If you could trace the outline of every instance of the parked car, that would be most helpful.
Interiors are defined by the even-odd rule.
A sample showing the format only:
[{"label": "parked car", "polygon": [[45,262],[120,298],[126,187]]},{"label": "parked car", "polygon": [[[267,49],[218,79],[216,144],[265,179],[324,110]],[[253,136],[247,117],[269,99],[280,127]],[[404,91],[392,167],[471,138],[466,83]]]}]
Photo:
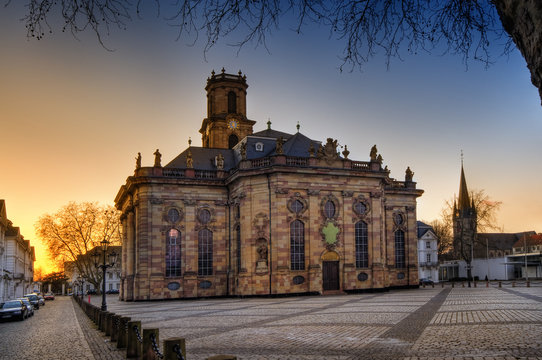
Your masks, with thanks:
[{"label": "parked car", "polygon": [[86,291],[87,295],[96,295],[97,293],[96,289],[90,289]]},{"label": "parked car", "polygon": [[44,299],[47,300],[54,300],[55,298],[54,294],[50,292],[51,293],[47,293],[44,295]]},{"label": "parked car", "polygon": [[34,308],[33,306],[28,299],[29,298],[23,297],[22,298],[18,298],[18,300],[20,300],[24,303],[27,308],[27,317],[33,316],[34,314]]},{"label": "parked car", "polygon": [[29,294],[25,294],[24,297],[28,298],[30,302],[34,307],[34,309],[39,309],[40,305],[39,304],[39,300],[38,295],[37,295],[33,293]]},{"label": "parked car", "polygon": [[43,296],[42,295],[38,295],[39,304],[40,306],[44,306],[45,304],[45,300]]},{"label": "parked car", "polygon": [[109,289],[111,290],[107,290],[106,293],[107,294],[119,294],[119,290],[117,289]]},{"label": "parked car", "polygon": [[0,304],[0,318],[5,319],[9,319],[16,318],[22,321],[28,317],[28,311],[26,305],[20,300],[10,300]]},{"label": "parked car", "polygon": [[431,280],[426,278],[422,278],[419,280],[419,284],[422,285],[432,285],[435,283]]}]

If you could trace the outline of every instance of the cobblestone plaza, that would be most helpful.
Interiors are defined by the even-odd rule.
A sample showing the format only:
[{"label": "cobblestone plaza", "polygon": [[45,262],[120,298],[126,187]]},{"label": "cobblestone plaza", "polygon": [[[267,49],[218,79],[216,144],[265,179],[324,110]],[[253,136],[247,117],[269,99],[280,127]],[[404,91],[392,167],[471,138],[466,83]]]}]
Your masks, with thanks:
[{"label": "cobblestone plaza", "polygon": [[[480,284],[475,288],[447,285],[408,290],[395,290],[387,292],[336,296],[311,296],[268,298],[231,298],[127,303],[109,299],[108,311],[142,321],[142,328],[160,328],[160,339],[183,337],[187,342],[187,359],[201,359],[218,354],[236,355],[240,359],[493,359],[542,359],[542,284],[538,283],[531,287],[506,285],[502,288]],[[92,302],[97,303],[98,299],[93,297]]]}]

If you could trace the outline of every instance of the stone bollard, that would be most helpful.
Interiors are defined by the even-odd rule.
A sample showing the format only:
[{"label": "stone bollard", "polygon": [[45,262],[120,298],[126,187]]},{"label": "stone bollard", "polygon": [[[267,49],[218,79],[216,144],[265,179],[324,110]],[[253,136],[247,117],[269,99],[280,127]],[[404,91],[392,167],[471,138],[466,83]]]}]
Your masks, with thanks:
[{"label": "stone bollard", "polygon": [[122,318],[120,316],[115,314],[115,315],[112,316],[111,337],[111,342],[117,342],[119,333],[120,318]]},{"label": "stone bollard", "polygon": [[217,355],[209,357],[205,360],[237,360],[237,357],[232,355]]},{"label": "stone bollard", "polygon": [[476,281],[472,282],[474,283],[474,288],[478,287],[477,286],[477,282]]},{"label": "stone bollard", "polygon": [[530,281],[527,281],[526,284],[527,287],[530,287]]},{"label": "stone bollard", "polygon": [[498,287],[501,288],[502,288],[502,283],[500,280],[498,283]]},{"label": "stone bollard", "polygon": [[108,313],[107,311],[100,311],[99,324],[98,326],[100,331],[105,332],[106,326],[106,317]]},{"label": "stone bollard", "polygon": [[462,288],[466,287],[465,286],[465,283],[463,281],[462,283]]},{"label": "stone bollard", "polygon": [[131,321],[131,317],[120,317],[119,321],[118,330],[117,344],[117,348],[125,348],[127,345],[127,323]]},{"label": "stone bollard", "polygon": [[432,285],[432,288],[436,287],[435,286],[433,282],[431,285]]},{"label": "stone bollard", "polygon": [[114,315],[114,313],[108,312],[105,315],[105,322],[104,331],[106,336],[111,336],[112,328],[112,318]]},{"label": "stone bollard", "polygon": [[444,288],[444,282],[442,282],[441,285],[442,288]]},{"label": "stone bollard", "polygon": [[142,344],[139,340],[136,332],[134,328],[137,328],[141,334],[141,321],[128,321],[127,342],[127,351],[126,358],[140,358],[142,353]]},{"label": "stone bollard", "polygon": [[512,283],[512,287],[515,288],[515,283],[514,280]]},{"label": "stone bollard", "polygon": [[155,328],[151,329],[143,329],[142,357],[142,360],[158,360],[159,358],[155,351],[154,351],[152,335],[154,335],[154,345],[158,346],[159,342],[159,329]]},{"label": "stone bollard", "polygon": [[174,360],[178,359],[176,350],[180,351],[186,360],[186,346],[184,338],[170,338],[163,341],[164,346],[164,360]]},{"label": "stone bollard", "polygon": [[452,288],[454,288],[454,282],[452,282]]}]

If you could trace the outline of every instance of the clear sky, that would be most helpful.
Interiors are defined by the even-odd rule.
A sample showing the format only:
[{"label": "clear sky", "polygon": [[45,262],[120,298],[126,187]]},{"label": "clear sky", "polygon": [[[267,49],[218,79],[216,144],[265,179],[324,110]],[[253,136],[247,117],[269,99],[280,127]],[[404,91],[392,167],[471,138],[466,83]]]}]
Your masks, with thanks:
[{"label": "clear sky", "polygon": [[[425,193],[418,201],[418,218],[429,221],[438,218],[445,201],[459,192],[460,152],[464,151],[464,166],[469,190],[484,189],[492,199],[503,202],[497,221],[505,232],[532,230],[542,233],[542,110],[537,90],[531,83],[525,61],[517,50],[509,57],[501,57],[487,70],[480,64],[471,61],[467,70],[460,57],[423,54],[393,60],[388,71],[382,57],[373,58],[362,71],[339,72],[341,43],[328,37],[328,31],[314,27],[305,29],[305,35],[297,35],[285,24],[268,41],[269,51],[249,44],[237,54],[237,49],[222,44],[212,49],[204,60],[202,45],[188,46],[186,40],[175,41],[176,30],[152,17],[129,24],[128,32],[115,32],[104,41],[115,51],[107,51],[90,35],[81,35],[77,41],[70,34],[56,33],[40,41],[27,41],[22,6],[13,4],[0,10],[0,155],[2,159],[0,174],[0,198],[5,199],[8,217],[36,249],[37,266],[47,267],[47,254],[34,233],[34,224],[42,214],[55,212],[70,201],[97,201],[103,204],[112,204],[118,189],[133,172],[137,152],[142,152],[143,166],[153,165],[153,152],[159,147],[164,165],[186,148],[189,136],[197,147],[201,145],[200,124],[206,113],[205,82],[211,71],[244,72],[248,80],[247,117],[257,121],[254,131],[263,130],[269,117],[274,129],[293,133],[298,120],[303,134],[317,140],[333,137],[342,145],[348,145],[351,159],[368,161],[371,146],[376,144],[394,178],[403,180],[407,165],[415,172],[414,179]],[[493,54],[498,55],[502,49],[496,47]]]}]

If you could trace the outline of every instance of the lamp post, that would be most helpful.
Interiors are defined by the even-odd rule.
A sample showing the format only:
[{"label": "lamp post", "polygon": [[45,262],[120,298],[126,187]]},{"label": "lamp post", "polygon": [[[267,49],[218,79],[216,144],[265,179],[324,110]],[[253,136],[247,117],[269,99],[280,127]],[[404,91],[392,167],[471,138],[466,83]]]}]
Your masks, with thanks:
[{"label": "lamp post", "polygon": [[92,255],[94,259],[94,263],[96,268],[101,268],[103,273],[102,294],[102,300],[101,311],[107,311],[106,296],[105,290],[106,286],[106,269],[114,266],[117,259],[117,255],[114,251],[109,253],[107,256],[109,259],[109,263],[106,263],[107,248],[110,242],[104,239],[104,240],[100,242],[101,247],[103,254],[103,263],[99,264],[100,255],[96,247]]}]

